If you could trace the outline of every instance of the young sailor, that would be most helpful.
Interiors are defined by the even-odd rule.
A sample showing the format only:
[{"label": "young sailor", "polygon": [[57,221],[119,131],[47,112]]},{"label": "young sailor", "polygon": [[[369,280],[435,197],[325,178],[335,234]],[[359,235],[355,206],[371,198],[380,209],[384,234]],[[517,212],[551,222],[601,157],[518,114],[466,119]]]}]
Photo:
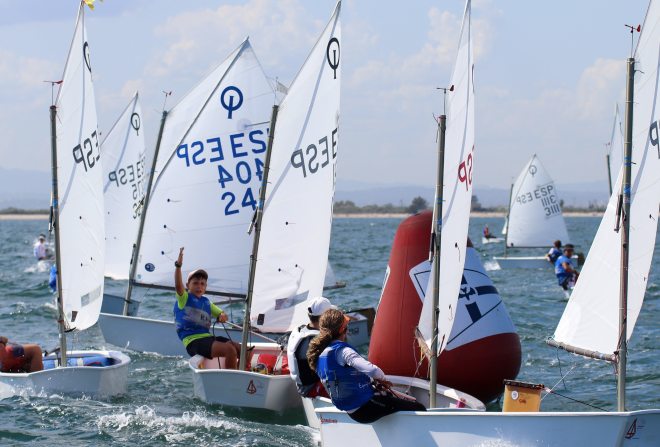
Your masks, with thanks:
[{"label": "young sailor", "polygon": [[236,369],[237,361],[237,353],[241,350],[241,345],[220,336],[215,337],[209,333],[212,318],[217,318],[217,322],[223,323],[229,320],[227,315],[204,296],[207,286],[208,275],[205,271],[200,269],[192,271],[188,276],[187,284],[183,285],[181,271],[184,249],[182,246],[178,259],[175,263],[175,285],[177,301],[174,305],[174,313],[177,333],[190,356],[199,355],[209,359],[220,357],[225,358],[225,369]]},{"label": "young sailor", "polygon": [[400,411],[426,411],[425,407],[420,403],[397,398],[391,395],[381,395],[375,390],[372,378],[377,386],[393,387],[381,369],[364,359],[360,355],[353,347],[345,342],[349,319],[339,309],[327,309],[320,318],[320,333],[311,341],[307,356],[311,368],[316,371],[335,405],[339,410],[346,411],[353,420],[360,423],[372,423],[384,416]]},{"label": "young sailor", "polygon": [[557,259],[562,255],[561,246],[561,242],[560,240],[556,240],[555,242],[554,240],[554,245],[546,255],[546,260],[547,260],[552,263],[555,264]]},{"label": "young sailor", "polygon": [[313,398],[317,396],[325,397],[329,397],[318,376],[314,370],[312,370],[308,363],[307,354],[310,343],[313,338],[320,333],[319,328],[319,320],[324,311],[333,307],[328,299],[323,297],[318,297],[311,301],[308,311],[308,315],[310,322],[308,325],[302,325],[292,331],[288,342],[287,351],[288,363],[291,377],[296,383],[297,390],[301,396],[306,397]]},{"label": "young sailor", "polygon": [[483,231],[484,237],[488,239],[492,238],[496,238],[496,236],[489,232],[489,225],[487,224],[484,229]]},{"label": "young sailor", "polygon": [[573,288],[578,278],[579,274],[574,268],[571,259],[574,253],[574,246],[571,244],[566,244],[563,254],[555,261],[555,272],[558,279],[558,284],[565,290]]},{"label": "young sailor", "polygon": [[19,373],[28,372],[34,372],[43,370],[42,352],[40,347],[36,345],[22,345],[9,343],[6,337],[0,336],[0,371],[5,372]]},{"label": "young sailor", "polygon": [[43,233],[39,237],[39,241],[35,244],[34,249],[34,256],[39,260],[44,260],[49,259],[48,249],[45,244],[46,237]]}]

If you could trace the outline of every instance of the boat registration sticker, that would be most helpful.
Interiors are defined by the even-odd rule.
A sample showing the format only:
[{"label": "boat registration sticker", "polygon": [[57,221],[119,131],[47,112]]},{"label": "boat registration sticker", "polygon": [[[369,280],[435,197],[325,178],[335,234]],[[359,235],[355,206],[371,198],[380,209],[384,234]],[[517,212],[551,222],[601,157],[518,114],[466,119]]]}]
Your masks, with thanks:
[{"label": "boat registration sticker", "polygon": [[514,390],[511,393],[511,399],[515,401],[516,400],[518,399],[519,395],[518,391]]}]

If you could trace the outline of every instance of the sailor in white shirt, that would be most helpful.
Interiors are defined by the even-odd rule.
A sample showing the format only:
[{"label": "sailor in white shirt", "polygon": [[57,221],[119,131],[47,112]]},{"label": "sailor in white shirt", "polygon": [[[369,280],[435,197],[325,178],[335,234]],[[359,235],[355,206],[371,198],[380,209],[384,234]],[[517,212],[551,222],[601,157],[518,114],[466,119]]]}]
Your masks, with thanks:
[{"label": "sailor in white shirt", "polygon": [[298,392],[304,397],[308,397],[312,398],[318,396],[329,397],[318,376],[310,367],[307,358],[307,353],[310,341],[319,333],[319,320],[324,311],[330,308],[335,308],[326,297],[316,297],[310,304],[308,311],[308,315],[311,322],[307,325],[303,325],[293,330],[289,338],[287,349],[288,364],[291,376],[296,383]]}]

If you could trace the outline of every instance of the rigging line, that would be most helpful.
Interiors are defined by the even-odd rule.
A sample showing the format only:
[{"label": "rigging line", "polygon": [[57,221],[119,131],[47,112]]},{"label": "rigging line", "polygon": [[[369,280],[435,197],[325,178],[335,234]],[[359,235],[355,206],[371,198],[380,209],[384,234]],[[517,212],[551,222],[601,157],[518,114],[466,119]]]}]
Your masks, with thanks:
[{"label": "rigging line", "polygon": [[553,393],[553,396],[563,405],[566,410],[570,412],[570,410],[559,398],[558,396]]},{"label": "rigging line", "polygon": [[583,404],[596,409],[601,410],[599,411],[609,412],[609,410],[606,410],[602,408],[592,405],[587,403],[561,394],[556,392],[551,393],[566,398],[575,402]]},{"label": "rigging line", "polygon": [[[563,379],[574,369],[578,366],[581,366],[579,365],[574,365],[573,368],[562,377],[559,382],[556,383],[555,386],[551,387],[553,388],[546,391],[549,393],[540,400],[542,401],[549,394],[553,392],[553,391],[559,384],[559,383],[563,382]],[[565,390],[566,388],[565,384],[564,382]]]}]

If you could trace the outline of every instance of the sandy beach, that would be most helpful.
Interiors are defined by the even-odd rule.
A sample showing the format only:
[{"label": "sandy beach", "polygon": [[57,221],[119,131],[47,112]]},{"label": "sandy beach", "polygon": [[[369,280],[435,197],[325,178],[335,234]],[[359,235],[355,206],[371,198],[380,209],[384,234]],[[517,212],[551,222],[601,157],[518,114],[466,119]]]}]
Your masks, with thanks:
[{"label": "sandy beach", "polygon": [[49,215],[45,214],[5,214],[7,215],[0,214],[0,220],[45,220],[49,219]]}]

